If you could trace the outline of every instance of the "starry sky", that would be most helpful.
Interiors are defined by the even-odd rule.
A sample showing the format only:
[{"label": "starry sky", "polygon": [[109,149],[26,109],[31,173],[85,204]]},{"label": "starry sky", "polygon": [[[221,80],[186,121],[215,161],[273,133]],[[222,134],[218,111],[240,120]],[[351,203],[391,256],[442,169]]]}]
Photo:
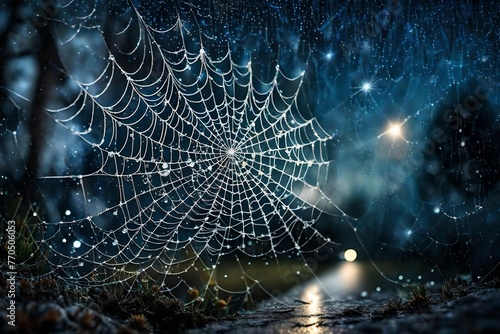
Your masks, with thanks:
[{"label": "starry sky", "polygon": [[[268,81],[277,63],[291,77],[305,70],[301,112],[307,117],[316,117],[324,128],[334,137],[333,170],[328,187],[330,196],[352,219],[324,218],[325,231],[330,231],[334,240],[360,249],[360,239],[372,258],[400,260],[415,255],[431,266],[452,263],[452,272],[474,272],[481,276],[498,263],[499,256],[491,253],[491,245],[499,241],[499,177],[500,129],[499,90],[500,10],[494,1],[420,1],[416,2],[384,1],[230,1],[217,0],[207,5],[193,1],[177,3],[176,12],[187,22],[196,21],[201,32],[214,55],[221,49],[229,47],[236,62],[251,59],[255,74]],[[168,7],[156,6],[147,1],[136,1],[138,10],[151,25],[159,28],[171,25]],[[357,237],[348,231],[353,228],[357,231]]]}]

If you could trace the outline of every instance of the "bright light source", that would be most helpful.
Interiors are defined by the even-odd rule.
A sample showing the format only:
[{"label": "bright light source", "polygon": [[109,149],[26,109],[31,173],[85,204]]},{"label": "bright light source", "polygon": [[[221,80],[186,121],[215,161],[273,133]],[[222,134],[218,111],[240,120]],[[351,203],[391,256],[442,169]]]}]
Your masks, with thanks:
[{"label": "bright light source", "polygon": [[349,262],[353,262],[357,257],[357,252],[353,249],[349,249],[344,252],[344,256],[345,260]]},{"label": "bright light source", "polygon": [[235,152],[235,149],[234,148],[230,148],[227,150],[227,154],[230,156],[234,156]]},{"label": "bright light source", "polygon": [[396,138],[397,137],[401,137],[402,134],[401,129],[401,125],[399,124],[391,124],[391,126],[389,128],[388,133],[392,136]]},{"label": "bright light source", "polygon": [[360,82],[360,86],[352,87],[357,90],[350,96],[353,97],[358,94],[363,93],[364,97],[368,96],[373,99],[373,98],[372,94],[379,89],[377,89],[376,84],[377,81],[375,77],[372,77],[371,79]]},{"label": "bright light source", "polygon": [[400,123],[389,123],[387,130],[379,135],[378,136],[379,139],[384,136],[386,135],[390,135],[393,139],[394,140],[398,139],[402,139],[407,142],[408,142],[406,138],[404,137],[403,132],[403,128],[402,128],[406,121],[406,119],[404,122]]},{"label": "bright light source", "polygon": [[370,82],[365,82],[364,84],[363,82],[362,89],[363,91],[367,92],[371,90],[372,88],[372,86]]}]

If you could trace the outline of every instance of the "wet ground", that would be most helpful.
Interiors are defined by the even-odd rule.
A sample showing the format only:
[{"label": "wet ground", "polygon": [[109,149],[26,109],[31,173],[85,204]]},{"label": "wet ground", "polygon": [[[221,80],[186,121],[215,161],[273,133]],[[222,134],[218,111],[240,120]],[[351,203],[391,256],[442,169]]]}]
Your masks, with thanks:
[{"label": "wet ground", "polygon": [[[254,312],[241,314],[236,317],[208,324],[204,327],[185,331],[186,334],[219,333],[374,333],[500,333],[500,290],[497,283],[496,288],[494,284],[458,286],[453,287],[447,295],[441,293],[429,294],[427,300],[413,304],[411,295],[406,302],[389,293],[374,294],[370,297],[340,301],[325,300],[317,302],[313,301],[307,302],[297,299],[284,303],[276,301],[266,301]],[[313,296],[317,291],[312,284],[306,292]]]},{"label": "wet ground", "polygon": [[390,272],[390,267],[379,266],[378,271],[371,263],[343,262],[314,279],[300,283],[281,295],[267,300],[258,305],[256,310],[216,319],[205,316],[201,310],[185,310],[180,302],[150,291],[134,296],[126,296],[104,289],[85,290],[68,287],[54,280],[46,279],[31,283],[24,281],[17,282],[16,327],[9,326],[6,310],[8,299],[0,298],[0,332],[11,333],[143,333],[150,332],[173,333],[183,326],[199,326],[182,332],[186,334],[227,333],[446,333],[500,333],[500,278],[485,282],[473,283],[460,279],[452,279],[444,283],[422,278],[417,267],[407,278],[398,275],[396,284],[382,278],[381,272]]},{"label": "wet ground", "polygon": [[[473,284],[453,279],[444,284],[431,281],[424,283],[412,282],[408,285],[392,283],[381,278],[379,271],[369,264],[351,263],[342,263],[337,267],[324,273],[318,278],[297,286],[278,298],[262,302],[255,312],[241,313],[235,317],[229,317],[202,327],[185,331],[186,334],[219,333],[385,333],[500,333],[500,279],[486,284]],[[407,281],[402,277],[401,282]]]}]

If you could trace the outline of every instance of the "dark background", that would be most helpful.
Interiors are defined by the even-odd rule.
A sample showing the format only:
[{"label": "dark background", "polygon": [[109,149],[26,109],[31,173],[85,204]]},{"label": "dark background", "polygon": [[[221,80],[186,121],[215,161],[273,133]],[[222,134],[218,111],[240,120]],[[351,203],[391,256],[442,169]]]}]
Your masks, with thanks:
[{"label": "dark background", "polygon": [[[245,64],[251,59],[253,74],[266,82],[272,81],[277,64],[285,75],[295,77],[305,70],[304,82],[299,95],[299,110],[304,118],[316,117],[319,123],[333,138],[330,173],[325,190],[348,217],[322,215],[316,228],[337,243],[331,252],[337,254],[348,248],[356,248],[360,259],[398,264],[415,260],[424,276],[435,269],[444,278],[460,274],[480,280],[498,267],[500,253],[495,250],[499,240],[500,90],[500,8],[495,1],[298,1],[157,1],[111,2],[74,1],[64,8],[51,2],[7,1],[0,6],[0,155],[0,188],[2,200],[2,224],[13,217],[13,210],[21,200],[21,210],[38,212],[37,218],[62,235],[67,232],[50,224],[66,219],[82,222],[78,235],[89,242],[101,234],[84,221],[84,207],[90,204],[96,213],[117,202],[117,191],[109,184],[90,181],[87,190],[96,197],[95,203],[83,204],[82,199],[71,195],[80,186],[65,179],[46,182],[41,176],[88,175],[103,167],[101,152],[57,123],[64,115],[53,115],[46,108],[63,108],[79,91],[71,84],[72,76],[83,78],[86,72],[98,67],[84,52],[100,43],[92,41],[100,30],[109,46],[114,23],[131,14],[133,6],[151,28],[161,30],[170,29],[179,19],[185,29],[183,42],[165,33],[157,42],[166,50],[177,50],[179,46],[196,53],[202,45],[212,59],[223,57],[228,49],[235,64]],[[83,54],[76,55],[62,42],[73,34],[61,28],[61,21],[77,32]],[[390,124],[401,124],[402,137],[393,137],[385,132]],[[121,44],[134,45],[134,30],[122,37]],[[70,257],[66,262],[52,261],[74,267],[79,263]],[[325,263],[336,262],[337,256],[329,256]],[[367,81],[372,85],[369,91],[361,89]],[[66,217],[64,213],[69,207],[74,216]],[[139,60],[129,59],[131,68]],[[112,250],[103,256],[114,257]],[[106,51],[95,47],[97,53]]]}]

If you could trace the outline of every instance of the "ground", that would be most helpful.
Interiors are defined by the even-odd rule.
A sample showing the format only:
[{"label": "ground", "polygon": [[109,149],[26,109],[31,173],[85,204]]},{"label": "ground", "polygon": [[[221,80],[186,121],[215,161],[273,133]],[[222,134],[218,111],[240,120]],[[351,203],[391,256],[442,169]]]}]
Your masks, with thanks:
[{"label": "ground", "polygon": [[430,295],[428,299],[411,298],[406,302],[395,299],[386,299],[392,296],[385,294],[381,294],[375,299],[370,298],[344,301],[331,301],[312,306],[298,301],[294,304],[286,306],[271,302],[266,302],[255,312],[243,314],[233,318],[208,324],[203,328],[188,330],[188,334],[214,333],[367,333],[500,333],[500,293],[498,281],[489,284],[458,286],[454,287],[447,292],[440,292]]},{"label": "ground", "polygon": [[319,303],[302,301],[299,297],[307,284],[297,286],[279,298],[265,301],[254,310],[225,316],[191,306],[186,307],[180,302],[169,298],[155,290],[154,285],[150,290],[131,295],[117,289],[96,288],[86,289],[65,286],[55,279],[46,278],[34,281],[20,280],[16,281],[16,328],[9,325],[6,309],[8,305],[7,291],[9,283],[4,277],[1,281],[1,292],[0,333],[64,333],[71,331],[86,333],[129,333],[156,332],[160,333],[181,332],[188,334],[215,333],[275,333],[279,332],[310,333],[495,333],[500,331],[500,279],[495,279],[487,283],[476,284],[452,279],[434,290],[421,284],[413,288],[407,298],[400,298],[396,292],[377,293],[369,296],[342,300],[326,300]]}]

